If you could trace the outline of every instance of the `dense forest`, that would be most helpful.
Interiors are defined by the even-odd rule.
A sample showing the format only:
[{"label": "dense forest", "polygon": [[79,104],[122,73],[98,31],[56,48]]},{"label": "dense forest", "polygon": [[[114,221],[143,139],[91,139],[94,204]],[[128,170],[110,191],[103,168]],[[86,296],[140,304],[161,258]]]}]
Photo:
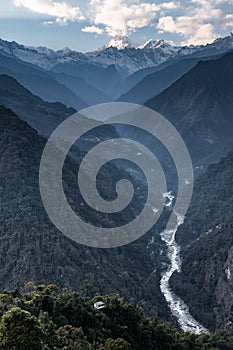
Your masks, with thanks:
[{"label": "dense forest", "polygon": [[[0,295],[0,312],[1,316],[0,327],[0,350],[56,350],[60,349],[67,350],[125,350],[203,350],[232,349],[233,333],[229,332],[223,336],[214,334],[209,335],[205,334],[199,335],[178,332],[177,330],[160,323],[154,318],[147,318],[144,314],[142,309],[138,308],[132,303],[128,303],[118,295],[97,295],[93,298],[89,297],[88,287],[84,285],[77,294],[66,290],[61,290],[55,285],[36,285],[32,282],[28,282],[24,288],[24,294],[16,289],[12,291],[3,291]],[[98,310],[94,304],[102,300],[104,307]]]},{"label": "dense forest", "polygon": [[[90,286],[92,293],[118,293],[129,299],[134,298],[148,313],[152,313],[164,321],[168,321],[170,317],[168,308],[159,288],[161,251],[164,246],[159,237],[159,231],[155,230],[128,246],[107,250],[102,250],[86,247],[72,241],[58,232],[47,216],[42,203],[39,190],[39,168],[41,155],[46,142],[44,138],[38,135],[33,129],[10,110],[0,106],[0,254],[0,289],[22,288],[28,280],[33,280],[36,284],[51,283],[70,290],[78,290],[81,284],[86,283]],[[101,218],[80,205],[79,196],[76,186],[77,163],[68,158],[64,168],[64,188],[68,199],[76,211],[81,213],[86,220],[94,220],[97,224],[101,222]],[[103,170],[106,184],[114,183],[117,173],[108,168]],[[154,237],[153,244],[146,248],[153,233]],[[103,183],[104,194],[108,195],[107,186]],[[121,220],[128,218],[129,214],[125,213]],[[152,272],[156,269],[156,273]]]},{"label": "dense forest", "polygon": [[233,296],[232,272],[233,236],[233,218],[232,213],[233,191],[232,183],[233,175],[233,153],[230,153],[218,163],[210,166],[205,174],[198,178],[195,184],[195,188],[191,205],[184,223],[179,229],[177,233],[177,240],[182,247],[182,272],[173,275],[171,281],[173,290],[188,304],[193,315],[204,324],[207,328],[212,330],[228,328],[232,326]]}]

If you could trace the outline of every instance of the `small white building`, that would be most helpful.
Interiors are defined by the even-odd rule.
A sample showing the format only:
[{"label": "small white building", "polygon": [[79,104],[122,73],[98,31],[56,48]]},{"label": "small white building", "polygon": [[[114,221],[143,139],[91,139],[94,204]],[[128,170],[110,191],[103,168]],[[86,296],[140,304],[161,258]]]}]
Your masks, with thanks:
[{"label": "small white building", "polygon": [[94,308],[98,310],[103,309],[105,307],[105,303],[103,301],[99,301],[95,303],[94,304]]}]

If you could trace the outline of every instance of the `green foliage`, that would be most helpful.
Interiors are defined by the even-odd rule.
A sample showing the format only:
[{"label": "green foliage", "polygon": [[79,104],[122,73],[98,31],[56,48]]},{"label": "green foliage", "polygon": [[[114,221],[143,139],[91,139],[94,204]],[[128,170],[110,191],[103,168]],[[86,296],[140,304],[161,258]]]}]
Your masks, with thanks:
[{"label": "green foliage", "polygon": [[58,343],[57,333],[56,330],[56,326],[53,322],[49,316],[47,312],[40,311],[38,319],[42,335],[41,337],[44,345],[44,350],[48,348],[50,350],[57,349]]},{"label": "green foliage", "polygon": [[86,350],[90,350],[92,349],[92,345],[87,341],[85,336],[81,327],[80,328],[76,328],[69,325],[65,325],[67,326],[61,327],[59,328],[57,332],[59,342],[62,347],[63,350],[82,350],[80,349]]},{"label": "green foliage", "polygon": [[42,350],[42,333],[37,319],[28,312],[19,308],[13,308],[4,314],[1,320],[0,327],[0,348],[3,350]]},{"label": "green foliage", "polygon": [[125,340],[121,338],[117,338],[116,340],[111,339],[107,339],[104,345],[100,345],[97,349],[98,350],[131,350],[131,348],[130,344],[125,341]]},{"label": "green foliage", "polygon": [[[30,288],[26,288],[25,294],[4,291],[4,295],[8,296],[5,300],[5,307],[0,324],[0,350],[7,350],[133,350],[230,350],[233,337],[233,332],[222,335],[196,335],[188,333],[183,333],[160,323],[154,318],[147,318],[142,309],[138,308],[133,303],[128,303],[118,295],[98,295],[92,299],[82,296],[82,291],[78,294],[69,292],[65,290],[59,291],[58,287],[49,285],[42,288],[35,285],[27,284]],[[106,306],[99,311],[93,307],[96,300],[103,300]],[[21,308],[13,306],[19,304]]]}]

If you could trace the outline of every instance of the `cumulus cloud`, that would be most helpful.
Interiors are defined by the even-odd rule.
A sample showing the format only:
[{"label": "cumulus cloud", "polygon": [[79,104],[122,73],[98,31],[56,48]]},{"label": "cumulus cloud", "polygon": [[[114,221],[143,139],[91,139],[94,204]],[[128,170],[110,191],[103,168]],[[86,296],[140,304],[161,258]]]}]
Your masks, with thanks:
[{"label": "cumulus cloud", "polygon": [[51,16],[57,18],[57,22],[60,24],[64,24],[68,21],[66,20],[77,21],[81,21],[85,19],[79,7],[73,7],[69,5],[64,1],[62,2],[58,2],[50,0],[13,0],[14,5],[17,7],[23,7],[31,11],[39,14]]},{"label": "cumulus cloud", "polygon": [[[12,0],[15,6],[25,8],[39,14],[55,17],[57,23],[61,25],[66,25],[69,20],[74,21],[81,21],[85,19],[92,25],[83,28],[84,33],[85,32],[101,34],[105,31],[111,36],[120,35],[126,35],[138,29],[151,25],[157,14],[162,10],[170,11],[177,8],[180,4],[172,1],[160,3],[160,4],[136,0],[87,0],[87,9],[85,14],[85,18],[83,14],[78,6],[74,7],[69,5],[67,1],[39,0]],[[100,29],[100,25],[105,29]]]},{"label": "cumulus cloud", "polygon": [[205,44],[214,40],[224,30],[228,30],[233,27],[233,16],[230,11],[233,0],[181,0],[173,1],[165,0],[162,2],[147,0],[87,0],[81,12],[80,6],[71,6],[69,0],[11,0],[18,7],[23,7],[33,12],[52,17],[44,25],[50,25],[54,23],[63,26],[67,25],[69,21],[75,21],[80,22],[86,20],[82,31],[86,33],[92,33],[100,35],[106,33],[111,36],[120,35],[128,35],[142,28],[150,26],[156,28],[160,34],[167,33],[171,33],[173,37],[179,35],[181,44]]},{"label": "cumulus cloud", "polygon": [[180,35],[185,39],[181,44],[188,45],[195,44],[195,45],[208,43],[214,40],[217,35],[215,29],[214,22],[218,20],[218,22],[222,15],[222,12],[220,8],[216,8],[215,5],[216,4],[215,0],[192,0],[190,4],[181,17],[181,15],[174,18],[171,16],[165,16],[160,18],[158,22],[157,27],[160,33],[168,32]]},{"label": "cumulus cloud", "polygon": [[132,1],[124,0],[90,0],[89,5],[89,12],[90,20],[96,25],[103,25],[106,31],[110,36],[121,35],[126,35],[133,31],[147,26],[151,24],[155,18],[157,14],[162,8],[173,9],[177,7],[176,3],[170,2],[159,4],[147,2]]},{"label": "cumulus cloud", "polygon": [[157,26],[160,31],[160,33],[167,32],[173,33],[181,35],[188,38],[181,43],[187,45],[196,44],[194,45],[204,44],[208,43],[214,40],[217,37],[214,33],[214,26],[209,23],[201,23],[197,21],[192,17],[185,16],[179,17],[175,20],[170,16],[166,17],[162,17],[159,21]]},{"label": "cumulus cloud", "polygon": [[82,27],[82,31],[88,33],[95,33],[99,35],[103,33],[104,31],[103,29],[95,26],[87,26],[83,28]]},{"label": "cumulus cloud", "polygon": [[164,9],[171,10],[176,9],[180,7],[180,2],[167,2],[160,4],[160,9]]},{"label": "cumulus cloud", "polygon": [[216,35],[214,30],[214,26],[212,24],[208,23],[204,24],[202,24],[195,28],[195,32],[194,35],[190,35],[189,39],[185,40],[182,44],[187,45],[198,45],[210,43],[216,39]]}]

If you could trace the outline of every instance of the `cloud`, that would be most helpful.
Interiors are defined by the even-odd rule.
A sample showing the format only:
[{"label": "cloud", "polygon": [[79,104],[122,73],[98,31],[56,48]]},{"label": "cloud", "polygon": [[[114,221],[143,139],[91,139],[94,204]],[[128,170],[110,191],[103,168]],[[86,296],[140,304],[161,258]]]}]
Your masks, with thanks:
[{"label": "cloud", "polygon": [[45,21],[44,20],[43,25],[48,26],[52,25],[55,23],[52,21]]},{"label": "cloud", "polygon": [[233,15],[230,13],[233,0],[182,0],[178,1],[160,0],[161,2],[149,0],[86,0],[82,12],[79,6],[71,6],[69,0],[12,0],[15,6],[22,7],[36,13],[48,16],[52,18],[42,24],[49,26],[54,23],[65,27],[70,21],[77,22],[86,21],[82,30],[85,33],[91,33],[100,35],[106,33],[111,36],[120,35],[129,35],[139,29],[146,27],[150,27],[157,28],[159,34],[168,33],[172,34],[171,40],[177,40],[177,34],[180,38],[178,41],[185,45],[196,44],[205,44],[211,42],[222,33],[230,28],[233,28]]},{"label": "cloud", "polygon": [[126,35],[138,29],[151,25],[159,11],[164,8],[173,9],[178,6],[173,2],[164,3],[160,4],[145,2],[121,0],[90,0],[89,5],[89,17],[94,25],[102,25],[105,27],[105,31],[111,36],[120,35]]},{"label": "cloud", "polygon": [[177,3],[173,2],[167,2],[160,4],[160,8],[162,9],[166,9],[171,10],[176,9],[180,7],[180,2],[175,2]]},{"label": "cloud", "polygon": [[79,7],[73,7],[67,4],[65,1],[59,2],[54,1],[50,0],[13,0],[13,4],[17,7],[23,7],[31,11],[39,14],[51,16],[57,18],[57,22],[64,25],[67,21],[67,20],[76,21],[81,21],[85,19]]},{"label": "cloud", "polygon": [[[73,7],[69,5],[67,1],[37,0],[12,0],[12,1],[16,7],[22,7],[39,14],[55,17],[55,23],[62,25],[66,25],[68,21],[81,21],[85,19],[92,24],[83,28],[83,32],[102,34],[104,31],[111,36],[120,35],[126,35],[138,29],[151,25],[159,12],[163,10],[170,11],[177,8],[180,4],[172,1],[160,3],[160,4],[136,0],[87,0],[87,10],[84,19],[84,16],[79,7]],[[43,23],[46,25],[50,25],[52,23]],[[100,25],[105,29],[100,29]]]},{"label": "cloud", "polygon": [[103,33],[104,31],[103,29],[95,26],[87,26],[83,28],[82,27],[82,32],[91,33],[95,33],[99,35]]},{"label": "cloud", "polygon": [[225,17],[225,29],[232,28],[233,28],[233,14],[227,14]]},{"label": "cloud", "polygon": [[233,0],[215,0],[215,4],[217,5],[218,4],[225,4],[229,5],[233,4]]},{"label": "cloud", "polygon": [[187,8],[184,12],[184,15],[181,15],[174,18],[171,16],[165,16],[160,18],[157,25],[157,29],[159,29],[159,33],[167,32],[180,35],[184,38],[183,45],[189,45],[194,44],[196,45],[209,43],[215,39],[217,35],[215,32],[215,21],[219,21],[222,15],[221,9],[215,7],[215,0],[192,0]]},{"label": "cloud", "polygon": [[160,31],[160,33],[167,32],[178,34],[188,38],[181,43],[184,45],[189,45],[193,44],[196,45],[205,44],[212,41],[217,37],[214,33],[214,26],[209,23],[200,23],[199,21],[195,21],[193,17],[189,17],[185,16],[179,17],[175,20],[170,16],[168,17],[164,17],[160,18],[157,26]]},{"label": "cloud", "polygon": [[67,18],[62,18],[58,17],[57,19],[56,17],[56,23],[61,26],[67,26],[68,22],[67,24]]},{"label": "cloud", "polygon": [[212,24],[208,23],[204,24],[202,24],[195,28],[195,32],[194,35],[190,35],[189,39],[181,43],[184,45],[197,45],[206,44],[212,42],[216,39],[216,35],[214,32],[214,27]]}]

